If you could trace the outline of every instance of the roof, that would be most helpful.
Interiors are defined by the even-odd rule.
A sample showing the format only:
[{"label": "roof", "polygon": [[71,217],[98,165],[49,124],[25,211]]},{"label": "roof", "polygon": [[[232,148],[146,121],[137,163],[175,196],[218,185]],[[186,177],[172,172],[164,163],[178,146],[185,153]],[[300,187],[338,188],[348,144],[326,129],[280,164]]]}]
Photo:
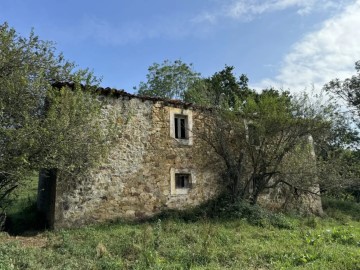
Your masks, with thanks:
[{"label": "roof", "polygon": [[[181,101],[181,100],[161,98],[160,97],[144,96],[131,94],[123,90],[119,90],[114,88],[106,87],[86,86],[81,83],[81,88],[85,90],[86,89],[92,89],[100,95],[105,96],[109,96],[115,98],[120,98],[131,99],[135,98],[144,101],[161,102],[167,106],[187,108],[191,108],[203,110],[213,110],[207,107],[197,105],[193,103]],[[74,89],[76,84],[73,82],[56,82],[52,84],[52,86],[59,89],[63,87],[69,87],[70,89]]]}]

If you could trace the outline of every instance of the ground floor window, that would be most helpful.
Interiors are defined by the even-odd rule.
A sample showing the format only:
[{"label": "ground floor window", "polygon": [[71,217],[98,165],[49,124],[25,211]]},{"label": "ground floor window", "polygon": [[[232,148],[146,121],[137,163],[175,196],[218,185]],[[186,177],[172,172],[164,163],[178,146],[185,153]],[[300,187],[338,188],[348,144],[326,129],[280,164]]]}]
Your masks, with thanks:
[{"label": "ground floor window", "polygon": [[175,186],[177,189],[182,188],[191,188],[191,176],[190,174],[186,174],[178,173],[176,174],[175,175]]},{"label": "ground floor window", "polygon": [[193,188],[195,181],[195,176],[193,171],[189,169],[178,169],[172,168],[170,174],[170,178],[171,178],[170,182],[171,190],[171,195],[184,195],[188,194],[191,189]]}]

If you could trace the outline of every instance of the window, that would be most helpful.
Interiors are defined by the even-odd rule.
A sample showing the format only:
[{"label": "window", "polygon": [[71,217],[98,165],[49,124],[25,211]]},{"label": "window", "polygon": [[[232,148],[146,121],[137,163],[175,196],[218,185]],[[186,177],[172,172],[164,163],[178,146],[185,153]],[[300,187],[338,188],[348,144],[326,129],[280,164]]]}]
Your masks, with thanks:
[{"label": "window", "polygon": [[176,189],[191,188],[191,175],[189,174],[182,174],[179,173],[175,174],[175,185]]},{"label": "window", "polygon": [[170,114],[170,138],[171,136],[175,140],[177,144],[186,145],[193,145],[192,128],[193,123],[192,116],[192,111],[188,109],[176,108],[171,108],[170,106],[169,110]]},{"label": "window", "polygon": [[174,118],[174,126],[175,138],[180,139],[187,139],[188,137],[188,117],[185,115],[175,115]]},{"label": "window", "polygon": [[188,194],[190,190],[194,187],[195,181],[195,176],[192,170],[190,169],[179,169],[171,168],[170,173],[171,180],[170,181],[171,195],[175,196],[178,195],[184,195]]}]

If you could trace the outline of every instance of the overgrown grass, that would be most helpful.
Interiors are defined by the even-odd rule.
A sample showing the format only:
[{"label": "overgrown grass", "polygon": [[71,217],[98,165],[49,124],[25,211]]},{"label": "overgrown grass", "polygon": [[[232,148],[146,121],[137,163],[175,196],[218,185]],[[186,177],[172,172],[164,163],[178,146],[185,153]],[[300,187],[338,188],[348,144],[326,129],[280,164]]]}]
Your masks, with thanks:
[{"label": "overgrown grass", "polygon": [[250,224],[262,227],[267,227],[271,226],[283,229],[289,229],[293,228],[292,219],[287,218],[284,214],[267,211],[258,205],[251,205],[243,200],[233,201],[232,199],[225,197],[221,197],[210,201],[197,207],[183,211],[169,210],[162,213],[157,216],[155,216],[153,220],[162,219],[178,219],[191,222],[200,221],[205,219],[210,220],[225,221],[238,220],[240,219],[246,221]]},{"label": "overgrown grass", "polygon": [[332,200],[324,200],[324,207],[328,217],[324,218],[314,217],[299,217],[271,214],[259,208],[243,204],[232,205],[235,215],[227,218],[225,213],[209,218],[199,209],[189,215],[175,213],[167,214],[147,222],[136,224],[119,223],[85,227],[80,229],[64,230],[53,232],[44,232],[32,237],[11,237],[4,233],[0,234],[0,270],[5,269],[360,269],[360,224],[358,218],[359,204],[349,204]]},{"label": "overgrown grass", "polygon": [[353,201],[340,200],[332,198],[324,197],[323,200],[323,207],[329,217],[333,218],[339,221],[346,222],[350,219],[356,221],[360,221],[360,203],[356,203]]},{"label": "overgrown grass", "polygon": [[[123,224],[95,226],[89,226],[83,229],[65,230],[57,232],[45,232],[40,236],[46,239],[46,244],[44,248],[29,246],[23,246],[18,240],[13,239],[0,245],[0,269],[360,269],[360,228],[358,222],[350,222],[347,226],[343,226],[331,220],[318,220],[318,225],[314,228],[301,223],[294,229],[282,229],[271,227],[265,228],[254,226],[243,220],[234,220],[226,222],[206,221],[189,222],[167,219],[168,220],[141,224]],[[0,240],[8,239],[6,235],[1,235]]]}]

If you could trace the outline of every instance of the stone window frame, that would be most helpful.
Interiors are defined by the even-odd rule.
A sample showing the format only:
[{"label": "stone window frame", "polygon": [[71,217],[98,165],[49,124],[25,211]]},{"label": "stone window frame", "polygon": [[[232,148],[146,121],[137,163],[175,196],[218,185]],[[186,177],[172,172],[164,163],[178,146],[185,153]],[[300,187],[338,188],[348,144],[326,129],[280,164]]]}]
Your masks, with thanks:
[{"label": "stone window frame", "polygon": [[[179,143],[183,145],[193,145],[193,133],[192,135],[193,122],[192,111],[188,109],[176,108],[170,108],[170,137],[177,141]],[[175,131],[175,118],[178,116],[183,117],[185,120],[186,134],[185,138],[176,138]]]},{"label": "stone window frame", "polygon": [[[171,168],[170,171],[170,193],[172,196],[183,195],[187,195],[189,192],[194,186],[196,182],[195,174],[194,174],[193,170],[189,169],[179,169]],[[176,188],[176,175],[178,174],[184,174],[189,175],[190,183],[189,187],[185,188]]]}]

